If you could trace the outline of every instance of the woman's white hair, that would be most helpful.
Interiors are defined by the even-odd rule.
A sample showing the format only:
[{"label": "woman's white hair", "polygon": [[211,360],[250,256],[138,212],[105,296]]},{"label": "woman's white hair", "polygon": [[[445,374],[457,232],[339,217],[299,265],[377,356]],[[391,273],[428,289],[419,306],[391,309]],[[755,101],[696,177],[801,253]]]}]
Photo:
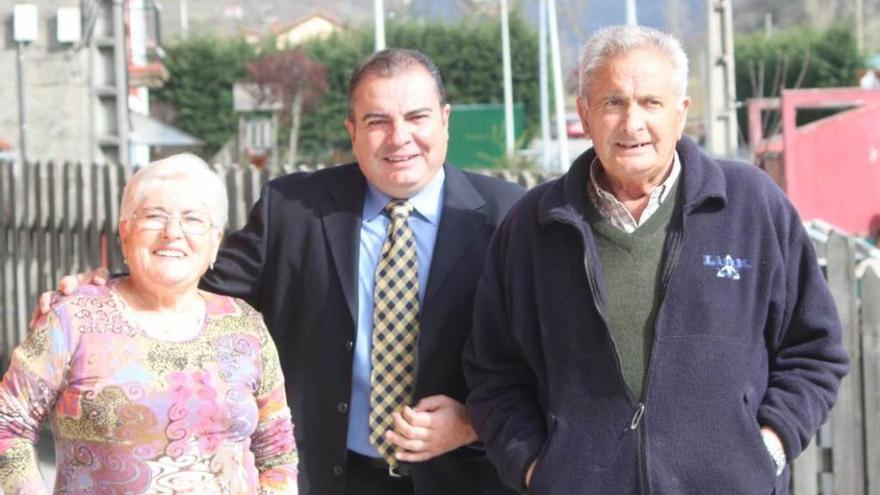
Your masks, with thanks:
[{"label": "woman's white hair", "polygon": [[674,36],[649,27],[641,26],[611,26],[598,30],[583,47],[579,65],[579,88],[580,96],[586,100],[595,73],[609,58],[638,49],[653,48],[658,50],[667,56],[672,64],[675,90],[678,97],[684,99],[687,94],[688,72],[688,58],[679,40]]},{"label": "woman's white hair", "polygon": [[130,218],[145,196],[153,187],[160,186],[163,181],[172,180],[186,180],[192,183],[192,193],[198,196],[207,207],[213,226],[221,229],[225,227],[228,214],[228,200],[226,188],[220,178],[209,166],[204,160],[191,153],[180,153],[161,160],[155,161],[137,171],[127,183],[123,191],[120,209],[120,219]]}]

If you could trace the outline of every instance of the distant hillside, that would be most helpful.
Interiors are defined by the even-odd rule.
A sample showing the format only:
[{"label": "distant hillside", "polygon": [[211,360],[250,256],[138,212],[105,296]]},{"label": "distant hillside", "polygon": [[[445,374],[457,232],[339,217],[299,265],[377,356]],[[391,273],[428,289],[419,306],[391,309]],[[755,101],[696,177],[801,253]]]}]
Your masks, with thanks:
[{"label": "distant hillside", "polygon": [[[169,0],[163,0],[161,22],[164,42],[180,39],[180,2],[187,5],[191,36],[214,32],[229,35],[240,34],[247,30],[265,31],[271,23],[286,24],[315,12],[328,13],[352,26],[372,22],[373,4],[371,0]],[[734,24],[737,32],[751,32],[764,29],[767,13],[775,29],[798,25],[808,25],[821,28],[834,21],[848,22],[853,16],[853,0],[734,0]],[[567,65],[573,64],[580,44],[600,26],[623,23],[625,19],[625,2],[598,0],[557,0],[561,36]],[[666,29],[676,33],[689,45],[698,48],[704,46],[705,0],[637,0],[638,18],[641,24]],[[486,12],[498,6],[494,0],[384,0],[387,18],[408,19],[454,22],[464,17]],[[869,51],[880,52],[880,0],[863,0],[866,21],[865,34]],[[537,24],[537,0],[510,0],[511,8],[520,10],[526,18]]]},{"label": "distant hillside", "polygon": [[[240,35],[247,31],[265,32],[271,23],[286,24],[316,12],[328,13],[352,26],[372,22],[373,2],[369,0],[253,0],[247,2],[243,0],[163,0],[161,22],[163,43],[172,43],[181,37],[180,14],[182,1],[186,4],[190,36],[196,36],[212,33],[224,35]],[[600,26],[625,23],[625,3],[589,0],[558,0],[557,5],[564,64],[569,67],[576,65],[577,53],[581,44]],[[480,13],[486,14],[497,8],[497,3],[492,0],[384,0],[388,21],[395,19],[407,19],[451,22]],[[702,39],[702,0],[642,0],[637,3],[640,24],[678,31],[686,39],[691,38]],[[538,0],[510,0],[511,9],[518,9],[525,18],[536,24],[538,17]]]},{"label": "distant hillside", "polygon": [[[764,30],[768,13],[773,29],[782,29],[794,26],[803,25],[822,29],[834,22],[851,23],[854,16],[854,2],[850,0],[805,0],[789,1],[767,0],[736,0],[734,10],[735,29],[739,32],[750,32]],[[865,50],[869,53],[880,53],[880,0],[863,0],[863,10],[865,42]]]},{"label": "distant hillside", "polygon": [[[175,42],[180,36],[180,6],[183,1],[187,6],[191,37],[214,32],[223,35],[240,35],[246,32],[268,32],[270,24],[285,25],[316,12],[328,14],[351,26],[371,23],[373,18],[373,0],[188,0],[163,0],[161,23],[163,43]],[[852,0],[734,0],[734,27],[737,32],[745,33],[763,30],[768,17],[773,29],[782,29],[797,25],[805,25],[822,28],[835,21],[852,22]],[[641,24],[671,31],[682,39],[692,61],[692,72],[697,79],[704,73],[705,23],[705,0],[637,0],[638,19]],[[601,0],[557,0],[563,66],[567,74],[575,68],[581,45],[597,28],[625,22],[625,2]],[[490,14],[498,10],[497,0],[384,0],[387,21],[408,20],[455,23],[464,18]],[[866,20],[865,33],[867,52],[880,52],[880,0],[863,0]],[[539,0],[509,0],[512,10],[517,10],[528,20],[537,26]],[[701,88],[693,85],[692,91],[700,92]]]}]

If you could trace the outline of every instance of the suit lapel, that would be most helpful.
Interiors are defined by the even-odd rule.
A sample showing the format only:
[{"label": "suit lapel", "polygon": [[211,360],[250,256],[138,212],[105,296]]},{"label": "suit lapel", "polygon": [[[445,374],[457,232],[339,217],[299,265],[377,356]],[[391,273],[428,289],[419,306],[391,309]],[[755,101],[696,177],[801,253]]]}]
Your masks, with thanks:
[{"label": "suit lapel", "polygon": [[356,167],[352,166],[350,172],[330,187],[329,193],[321,205],[321,218],[324,226],[326,238],[353,322],[357,320],[357,270],[358,250],[363,206],[366,184],[364,178]]},{"label": "suit lapel", "polygon": [[424,306],[427,306],[446,281],[453,269],[472,243],[481,226],[485,223],[486,213],[482,210],[486,202],[467,179],[463,172],[452,166],[446,165],[445,170],[446,175],[445,194],[441,220],[438,230],[425,296]]}]

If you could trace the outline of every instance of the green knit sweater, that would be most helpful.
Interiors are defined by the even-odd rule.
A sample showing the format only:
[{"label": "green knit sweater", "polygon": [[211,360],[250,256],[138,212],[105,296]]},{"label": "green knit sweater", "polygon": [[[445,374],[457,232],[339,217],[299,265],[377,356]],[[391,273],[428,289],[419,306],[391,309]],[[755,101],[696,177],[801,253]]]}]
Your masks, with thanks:
[{"label": "green knit sweater", "polygon": [[655,317],[660,301],[660,278],[665,240],[678,196],[678,180],[653,216],[631,233],[627,233],[611,224],[599,213],[588,199],[586,216],[596,235],[597,247],[602,270],[610,329],[621,363],[624,378],[636,398],[641,397],[643,383],[650,357],[654,334]]}]

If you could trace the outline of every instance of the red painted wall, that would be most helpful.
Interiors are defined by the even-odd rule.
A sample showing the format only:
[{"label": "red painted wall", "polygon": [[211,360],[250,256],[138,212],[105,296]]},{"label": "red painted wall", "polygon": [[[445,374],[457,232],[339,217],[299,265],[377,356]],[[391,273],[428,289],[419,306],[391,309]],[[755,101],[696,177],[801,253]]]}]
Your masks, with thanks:
[{"label": "red painted wall", "polygon": [[[875,227],[880,221],[880,91],[869,91],[854,89],[831,89],[827,90],[797,90],[782,92],[784,182],[786,191],[804,220],[821,219],[852,233],[863,235],[876,234]],[[798,108],[839,107],[848,104],[861,106],[799,128],[795,128],[795,113]]]}]

